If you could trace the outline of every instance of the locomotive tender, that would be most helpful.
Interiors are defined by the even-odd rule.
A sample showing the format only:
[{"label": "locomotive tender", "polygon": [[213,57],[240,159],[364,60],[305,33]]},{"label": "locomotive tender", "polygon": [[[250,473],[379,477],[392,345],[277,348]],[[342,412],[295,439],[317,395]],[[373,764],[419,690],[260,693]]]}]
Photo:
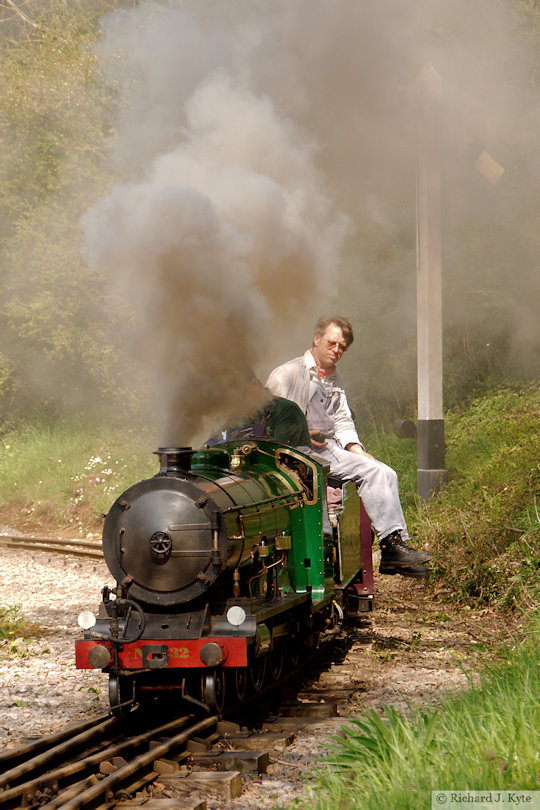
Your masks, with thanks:
[{"label": "locomotive tender", "polygon": [[95,668],[109,674],[110,705],[121,715],[134,703],[171,693],[219,713],[226,702],[241,702],[248,691],[259,691],[266,683],[279,678],[284,667],[294,667],[302,654],[339,631],[344,615],[373,608],[371,529],[353,483],[344,486],[342,504],[328,514],[327,499],[328,467],[297,450],[266,439],[230,442],[196,451],[189,448],[159,448],[161,467],[157,475],[128,488],[116,501],[106,517],[103,532],[103,550],[107,566],[118,584],[112,589],[105,587],[97,619],[86,611],[80,618],[85,638],[76,641],[76,668]]}]

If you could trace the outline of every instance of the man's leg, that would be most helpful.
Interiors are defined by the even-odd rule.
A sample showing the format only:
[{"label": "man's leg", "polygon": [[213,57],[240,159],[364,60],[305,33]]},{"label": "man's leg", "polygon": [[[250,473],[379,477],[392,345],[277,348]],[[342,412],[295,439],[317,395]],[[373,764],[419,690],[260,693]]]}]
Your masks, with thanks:
[{"label": "man's leg", "polygon": [[356,483],[365,508],[378,538],[384,537],[394,531],[400,531],[405,540],[409,538],[405,520],[399,498],[398,478],[396,472],[380,461],[346,451],[334,444],[328,443],[319,453],[329,462],[331,474],[344,481],[351,480]]},{"label": "man's leg", "polygon": [[399,497],[398,477],[394,470],[382,462],[365,456],[349,452],[330,442],[319,453],[330,463],[330,473],[344,480],[352,480],[357,484],[359,493],[375,532],[379,538],[382,552],[382,565],[398,565],[402,566],[422,564],[431,558],[427,552],[419,552],[405,545],[409,536]]}]

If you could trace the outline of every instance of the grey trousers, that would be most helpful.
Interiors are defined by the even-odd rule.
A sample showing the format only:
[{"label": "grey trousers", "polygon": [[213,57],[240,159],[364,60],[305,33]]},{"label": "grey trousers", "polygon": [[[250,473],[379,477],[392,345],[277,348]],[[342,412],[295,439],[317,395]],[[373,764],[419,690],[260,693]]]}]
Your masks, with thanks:
[{"label": "grey trousers", "polygon": [[375,532],[380,539],[394,531],[400,530],[403,540],[408,541],[409,536],[399,497],[398,477],[395,471],[383,462],[345,450],[329,438],[325,447],[316,449],[316,454],[326,460],[330,465],[330,474],[340,478],[344,481],[354,481],[357,485],[358,491]]}]

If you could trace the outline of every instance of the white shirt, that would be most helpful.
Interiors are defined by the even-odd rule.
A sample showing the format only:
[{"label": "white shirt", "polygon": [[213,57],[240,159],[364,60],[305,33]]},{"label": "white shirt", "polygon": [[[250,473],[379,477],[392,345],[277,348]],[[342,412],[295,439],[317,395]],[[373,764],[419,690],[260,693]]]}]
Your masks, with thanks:
[{"label": "white shirt", "polygon": [[361,444],[356,431],[345,392],[343,379],[339,371],[325,380],[324,389],[323,403],[313,403],[313,409],[317,404],[317,411],[308,414],[308,408],[317,389],[312,386],[312,374],[317,375],[317,367],[311,351],[307,350],[304,354],[278,367],[272,371],[265,385],[274,395],[281,396],[296,402],[306,416],[310,429],[321,429],[321,425],[311,423],[310,419],[322,416],[318,407],[322,406],[327,424],[331,423],[331,430],[336,440],[343,448],[352,443]]}]

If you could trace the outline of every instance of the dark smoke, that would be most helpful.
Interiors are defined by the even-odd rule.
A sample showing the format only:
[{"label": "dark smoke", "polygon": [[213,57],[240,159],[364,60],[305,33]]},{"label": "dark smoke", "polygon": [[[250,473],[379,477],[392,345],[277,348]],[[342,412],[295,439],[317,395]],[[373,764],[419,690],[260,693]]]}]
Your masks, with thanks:
[{"label": "dark smoke", "polygon": [[[353,349],[372,375],[383,371],[388,353],[414,340],[414,185],[416,150],[415,78],[428,61],[441,74],[445,217],[458,234],[473,216],[480,225],[481,255],[464,255],[453,240],[447,250],[445,318],[457,330],[478,316],[479,289],[484,287],[486,266],[497,260],[485,228],[510,216],[514,224],[524,219],[506,179],[527,156],[531,173],[539,170],[534,141],[539,128],[540,106],[531,78],[537,56],[515,19],[519,3],[454,0],[364,2],[309,0],[188,2],[148,3],[107,16],[102,39],[102,63],[123,94],[115,159],[126,180],[86,216],[87,252],[91,265],[107,270],[116,289],[128,296],[137,314],[138,352],[157,380],[155,413],[163,412],[166,439],[186,443],[203,428],[203,418],[233,405],[237,376],[247,364],[262,371],[307,347],[315,317],[339,304],[352,319],[360,339]],[[519,288],[534,295],[513,295],[506,313],[511,352],[520,353],[538,345],[536,236],[520,247]],[[506,169],[500,195],[474,167],[483,150],[491,154]],[[511,226],[495,250],[510,251]],[[392,323],[393,342],[385,339],[386,323]],[[492,294],[499,296],[499,270]],[[476,242],[473,234],[462,249]]]}]

